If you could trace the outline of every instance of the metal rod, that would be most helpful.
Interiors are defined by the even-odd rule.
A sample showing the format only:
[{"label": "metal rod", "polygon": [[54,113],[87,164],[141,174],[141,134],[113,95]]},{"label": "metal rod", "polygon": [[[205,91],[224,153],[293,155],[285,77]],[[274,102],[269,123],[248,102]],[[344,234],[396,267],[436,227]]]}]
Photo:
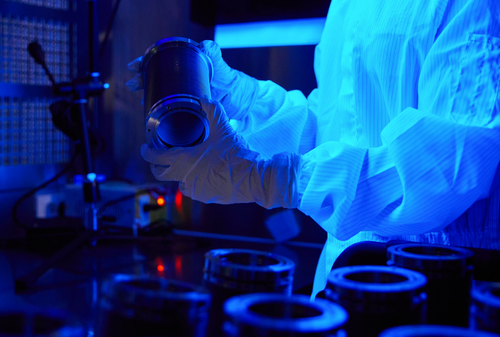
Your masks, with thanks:
[{"label": "metal rod", "polygon": [[69,256],[72,251],[78,248],[81,244],[89,239],[93,234],[93,232],[87,231],[75,239],[62,249],[52,256],[47,260],[38,265],[37,267],[27,274],[20,277],[15,280],[15,287],[16,291],[23,291],[35,284],[39,277],[40,277],[53,267],[57,263],[61,260]]}]

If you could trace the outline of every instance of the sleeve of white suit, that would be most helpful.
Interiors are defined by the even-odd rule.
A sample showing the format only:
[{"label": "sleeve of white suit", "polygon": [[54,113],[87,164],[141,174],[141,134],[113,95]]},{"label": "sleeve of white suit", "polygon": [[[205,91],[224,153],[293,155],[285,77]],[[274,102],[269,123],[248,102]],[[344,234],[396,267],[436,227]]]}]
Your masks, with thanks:
[{"label": "sleeve of white suit", "polygon": [[278,153],[285,152],[303,154],[314,148],[316,133],[316,122],[315,111],[317,103],[317,92],[316,88],[306,99],[303,93],[297,90],[288,91],[271,81],[258,81],[256,96],[253,103],[245,117],[233,124],[235,128],[244,138],[252,149],[269,158]]},{"label": "sleeve of white suit", "polygon": [[470,34],[460,50],[455,51],[460,63],[458,69],[451,69],[450,61],[456,54],[444,51],[452,45],[444,43],[441,50],[438,45],[432,52],[422,70],[418,89],[419,103],[418,109],[407,108],[388,124],[382,132],[383,145],[377,148],[359,148],[336,142],[325,143],[304,155],[299,182],[299,209],[319,223],[328,233],[341,240],[346,240],[361,231],[371,230],[381,235],[417,234],[444,227],[459,216],[477,200],[488,197],[500,160],[500,39],[492,36]]}]

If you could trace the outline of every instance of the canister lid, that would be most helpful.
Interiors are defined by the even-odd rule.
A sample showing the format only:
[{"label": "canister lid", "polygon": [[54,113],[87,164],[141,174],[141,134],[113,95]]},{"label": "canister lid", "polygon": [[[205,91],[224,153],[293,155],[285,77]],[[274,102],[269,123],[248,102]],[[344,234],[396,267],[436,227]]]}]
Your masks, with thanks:
[{"label": "canister lid", "polygon": [[238,249],[217,249],[209,251],[205,255],[205,262],[204,273],[223,278],[244,282],[271,282],[293,276],[295,265],[293,261],[285,257],[276,254],[254,250]]},{"label": "canister lid", "polygon": [[141,276],[117,274],[113,275],[104,282],[102,290],[105,297],[122,304],[153,309],[175,308],[180,302],[203,303],[210,303],[211,296],[204,288],[187,283],[165,279],[159,277]]},{"label": "canister lid", "polygon": [[237,325],[243,325],[255,327],[260,330],[264,329],[277,332],[314,333],[331,331],[339,328],[347,322],[347,312],[340,306],[326,300],[318,299],[311,303],[309,296],[301,295],[296,295],[290,296],[275,294],[248,294],[233,297],[226,301],[224,305],[224,313]]},{"label": "canister lid", "polygon": [[425,272],[426,271],[439,271],[444,273],[449,272],[460,272],[471,268],[473,255],[471,251],[464,248],[441,245],[418,243],[408,243],[391,246],[387,249],[387,258],[397,266]]},{"label": "canister lid", "polygon": [[393,301],[401,301],[405,300],[413,302],[415,297],[422,293],[427,282],[426,277],[420,273],[410,270],[396,267],[384,266],[351,266],[333,269],[328,277],[328,281],[326,295],[334,301],[343,299],[364,302]]}]

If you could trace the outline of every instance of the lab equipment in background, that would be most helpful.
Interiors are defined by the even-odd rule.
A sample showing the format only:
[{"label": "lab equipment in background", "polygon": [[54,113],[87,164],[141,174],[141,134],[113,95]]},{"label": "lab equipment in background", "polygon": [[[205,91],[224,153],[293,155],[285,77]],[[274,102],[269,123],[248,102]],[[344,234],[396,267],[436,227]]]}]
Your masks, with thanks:
[{"label": "lab equipment in background", "polygon": [[327,299],[343,307],[348,313],[349,319],[345,326],[346,331],[348,336],[360,336],[367,337],[376,336],[383,330],[393,326],[409,324],[424,324],[425,320],[426,295],[425,291],[426,279],[421,273],[401,268],[385,266],[353,266],[333,269],[329,276],[325,294]]},{"label": "lab equipment in background", "polygon": [[306,336],[315,337],[343,337],[346,333],[341,329],[348,319],[347,312],[340,306],[326,300],[318,299],[311,303],[309,296],[301,295],[288,296],[277,294],[249,294],[233,297],[225,302],[224,311],[226,318],[224,325],[224,337],[265,337],[269,336],[280,337]]},{"label": "lab equipment in background", "polygon": [[409,325],[407,326],[401,326],[388,329],[382,332],[378,337],[500,337],[499,335],[481,331],[474,331],[461,327],[434,325]]},{"label": "lab equipment in background", "polygon": [[[115,183],[109,182],[100,185],[101,195],[101,200],[97,203],[98,215],[102,225],[108,225],[131,228],[135,231],[157,221],[172,221],[174,212],[173,207],[176,189],[172,184],[137,184]],[[65,198],[65,215],[69,217],[81,217],[84,212],[83,208],[84,204],[81,195],[81,186],[75,184],[71,185],[67,185],[64,191]]]},{"label": "lab equipment in background", "polygon": [[205,334],[211,295],[202,288],[187,283],[155,277],[127,275],[118,274],[110,277],[103,283],[100,311],[98,316],[96,337],[146,337],[150,336],[161,337],[173,336],[194,337],[204,337]]},{"label": "lab equipment in background", "polygon": [[427,319],[426,323],[467,327],[468,323],[470,300],[470,291],[472,283],[473,267],[473,253],[467,249],[447,246],[415,243],[409,243],[391,246],[387,249],[388,265],[414,270],[424,274],[427,279]]},{"label": "lab equipment in background", "polygon": [[186,38],[178,37],[170,37],[157,42],[147,49],[140,65],[140,70],[144,78],[144,103],[146,118],[146,136],[148,145],[160,149],[175,147],[187,147],[199,144],[208,138],[210,131],[208,121],[199,100],[204,96],[210,97],[210,83],[213,71],[211,61],[200,49],[197,42]]},{"label": "lab equipment in background", "polygon": [[474,329],[494,332],[500,335],[500,283],[485,283],[472,289],[471,294],[470,321],[470,328]]},{"label": "lab equipment in background", "polygon": [[27,309],[22,311],[18,310],[14,311],[0,311],[0,337],[86,337],[87,333],[82,325],[75,321],[67,314],[63,312],[50,309]]},{"label": "lab equipment in background", "polygon": [[204,271],[204,285],[212,295],[212,304],[210,312],[208,336],[218,337],[222,336],[222,328],[223,318],[222,311],[224,302],[231,297],[249,293],[280,293],[286,295],[290,295],[292,291],[295,266],[294,262],[285,257],[270,253],[252,250],[238,249],[215,249],[206,253]]}]

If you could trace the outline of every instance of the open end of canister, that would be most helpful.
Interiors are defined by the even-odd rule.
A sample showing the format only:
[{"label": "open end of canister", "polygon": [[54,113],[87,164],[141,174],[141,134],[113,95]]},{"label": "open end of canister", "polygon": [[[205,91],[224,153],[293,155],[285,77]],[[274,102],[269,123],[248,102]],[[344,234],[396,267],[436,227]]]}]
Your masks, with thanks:
[{"label": "open end of canister", "polygon": [[202,142],[205,137],[205,125],[201,119],[197,116],[188,112],[182,110],[167,114],[161,121],[157,128],[156,132],[157,136],[162,143],[169,147],[183,147],[196,145]]},{"label": "open end of canister", "polygon": [[384,284],[399,283],[403,282],[408,281],[408,277],[398,274],[386,272],[378,271],[363,271],[361,272],[357,272],[347,273],[344,275],[345,279],[358,282],[367,283]]},{"label": "open end of canister", "polygon": [[314,317],[319,316],[323,313],[316,308],[306,303],[301,303],[287,302],[275,300],[276,301],[272,301],[261,303],[257,303],[250,305],[248,309],[252,312],[261,315],[268,317],[280,318],[285,319],[297,319]]},{"label": "open end of canister", "polygon": [[410,253],[419,255],[434,256],[456,256],[460,255],[461,252],[450,248],[439,247],[435,247],[428,245],[426,246],[410,246],[402,248],[403,251]]},{"label": "open end of canister", "polygon": [[261,335],[271,336],[278,335],[293,335],[297,332],[300,336],[321,332],[332,331],[339,328],[347,322],[347,312],[340,306],[325,300],[319,299],[311,303],[309,297],[302,295],[287,296],[280,294],[267,294],[260,293],[235,296],[226,301],[224,305],[224,312],[228,320],[224,326],[224,330],[236,332],[235,336],[242,336],[237,332],[246,331],[259,331]]},{"label": "open end of canister", "polygon": [[227,262],[244,266],[268,266],[275,265],[281,262],[272,256],[258,253],[242,252],[238,252],[236,251],[229,254],[227,254],[221,257],[221,261]]}]

